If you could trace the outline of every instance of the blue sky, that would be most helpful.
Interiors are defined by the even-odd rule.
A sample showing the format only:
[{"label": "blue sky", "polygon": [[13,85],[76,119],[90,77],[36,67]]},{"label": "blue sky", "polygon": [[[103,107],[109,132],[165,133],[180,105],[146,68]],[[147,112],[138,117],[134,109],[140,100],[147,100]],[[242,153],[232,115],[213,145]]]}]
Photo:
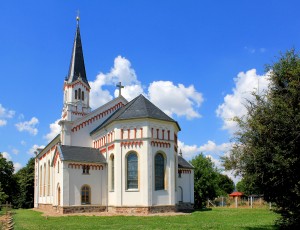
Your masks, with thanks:
[{"label": "blue sky", "polygon": [[138,93],[143,93],[180,123],[182,130],[179,135],[180,144],[185,157],[190,159],[201,151],[212,158],[215,163],[219,164],[218,159],[228,151],[235,127],[230,120],[235,115],[244,115],[243,103],[252,90],[263,89],[267,88],[267,78],[265,74],[265,65],[274,62],[280,53],[292,48],[298,49],[300,41],[300,20],[298,16],[300,4],[298,1],[195,1],[190,0],[166,1],[120,1],[60,1],[2,1],[0,17],[0,74],[1,78],[0,115],[0,150],[19,167],[24,166],[32,154],[34,147],[45,145],[56,130],[55,123],[61,116],[63,93],[63,81],[68,71],[76,25],[76,11],[80,10],[80,25],[87,76],[94,87],[93,101],[95,105],[108,100],[114,96],[114,83],[121,79],[127,87],[124,92],[130,99]]}]

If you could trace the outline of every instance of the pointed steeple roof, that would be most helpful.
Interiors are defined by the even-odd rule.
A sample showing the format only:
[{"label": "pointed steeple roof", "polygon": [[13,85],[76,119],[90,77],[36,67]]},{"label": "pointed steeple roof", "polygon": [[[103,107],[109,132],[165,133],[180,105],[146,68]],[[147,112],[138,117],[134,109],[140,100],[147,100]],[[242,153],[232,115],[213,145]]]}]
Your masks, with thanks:
[{"label": "pointed steeple roof", "polygon": [[174,122],[177,126],[180,131],[180,127],[178,123],[173,119],[166,114],[141,94],[137,97],[121,108],[111,115],[110,117],[94,130],[90,133],[92,134],[96,132],[105,126],[109,124],[114,121],[123,120],[133,119],[144,118],[148,118],[160,120],[165,121]]},{"label": "pointed steeple roof", "polygon": [[71,83],[75,81],[80,78],[89,86],[88,79],[87,81],[86,74],[84,60],[82,46],[80,32],[79,21],[79,17],[77,17],[77,27],[73,46],[71,60],[69,71],[66,81],[69,83]]}]

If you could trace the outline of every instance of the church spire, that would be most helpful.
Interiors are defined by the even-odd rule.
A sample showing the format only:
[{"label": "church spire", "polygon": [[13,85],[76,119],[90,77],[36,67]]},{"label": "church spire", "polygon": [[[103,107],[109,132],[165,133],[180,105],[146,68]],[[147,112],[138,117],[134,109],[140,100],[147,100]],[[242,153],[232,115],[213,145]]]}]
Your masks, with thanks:
[{"label": "church spire", "polygon": [[77,22],[77,27],[73,46],[71,60],[69,71],[66,81],[69,83],[71,83],[79,79],[80,79],[86,84],[90,87],[88,81],[86,77],[86,74],[84,60],[82,48],[81,38],[80,34],[79,19],[80,21],[79,14],[76,18]]}]

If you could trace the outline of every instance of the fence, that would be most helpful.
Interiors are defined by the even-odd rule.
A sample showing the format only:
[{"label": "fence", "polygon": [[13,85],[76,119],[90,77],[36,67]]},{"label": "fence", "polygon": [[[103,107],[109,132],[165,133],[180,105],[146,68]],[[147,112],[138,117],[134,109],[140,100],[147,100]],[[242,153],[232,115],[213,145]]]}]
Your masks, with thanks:
[{"label": "fence", "polygon": [[[250,196],[248,197],[219,197],[213,200],[209,200],[209,198],[207,202],[207,207],[247,207],[254,208],[263,207],[267,205],[267,204],[263,199],[262,197],[258,196]],[[270,207],[271,209],[271,205],[269,203]]]}]

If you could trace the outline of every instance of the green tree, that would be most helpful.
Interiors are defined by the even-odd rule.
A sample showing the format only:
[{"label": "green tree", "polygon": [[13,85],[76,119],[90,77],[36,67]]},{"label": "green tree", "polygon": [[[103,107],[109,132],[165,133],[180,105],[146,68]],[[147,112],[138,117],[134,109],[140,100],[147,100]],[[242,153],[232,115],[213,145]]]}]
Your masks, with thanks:
[{"label": "green tree", "polygon": [[268,91],[261,94],[253,94],[254,99],[248,102],[246,106],[247,110],[247,116],[240,118],[235,118],[241,130],[235,134],[237,145],[233,147],[230,156],[224,158],[224,165],[226,169],[233,169],[242,176],[250,178],[257,188],[260,193],[264,195],[265,200],[275,203],[277,207],[277,211],[281,214],[281,218],[277,223],[283,228],[296,229],[300,227],[300,118],[300,60],[299,55],[293,49],[285,54],[280,56],[279,60],[268,68],[271,83]]},{"label": "green tree", "polygon": [[0,153],[0,185],[1,189],[0,191],[2,199],[2,203],[4,201],[4,197],[7,202],[12,202],[12,196],[14,192],[14,186],[15,182],[13,176],[14,169],[12,161],[7,161],[7,159],[3,157],[3,155],[4,154]]},{"label": "green tree", "polygon": [[251,177],[243,177],[242,180],[237,183],[236,187],[237,191],[244,193],[244,195],[248,196],[251,195],[255,194],[256,195],[260,195],[260,191],[259,190],[255,184]]},{"label": "green tree", "polygon": [[219,187],[217,195],[220,196],[226,196],[234,191],[235,186],[233,180],[226,175],[219,173],[218,176],[218,187]]},{"label": "green tree", "polygon": [[205,206],[206,204],[207,199],[214,199],[217,195],[218,185],[217,181],[218,179],[218,175],[217,170],[214,165],[212,161],[201,153],[195,157],[191,160],[191,163],[194,167],[194,186],[195,204],[196,208],[201,208]]},{"label": "green tree", "polygon": [[34,197],[34,167],[35,163],[34,158],[30,158],[26,166],[21,169],[14,175],[17,182],[17,193],[14,200],[14,206],[20,208],[31,208],[33,207]]}]

